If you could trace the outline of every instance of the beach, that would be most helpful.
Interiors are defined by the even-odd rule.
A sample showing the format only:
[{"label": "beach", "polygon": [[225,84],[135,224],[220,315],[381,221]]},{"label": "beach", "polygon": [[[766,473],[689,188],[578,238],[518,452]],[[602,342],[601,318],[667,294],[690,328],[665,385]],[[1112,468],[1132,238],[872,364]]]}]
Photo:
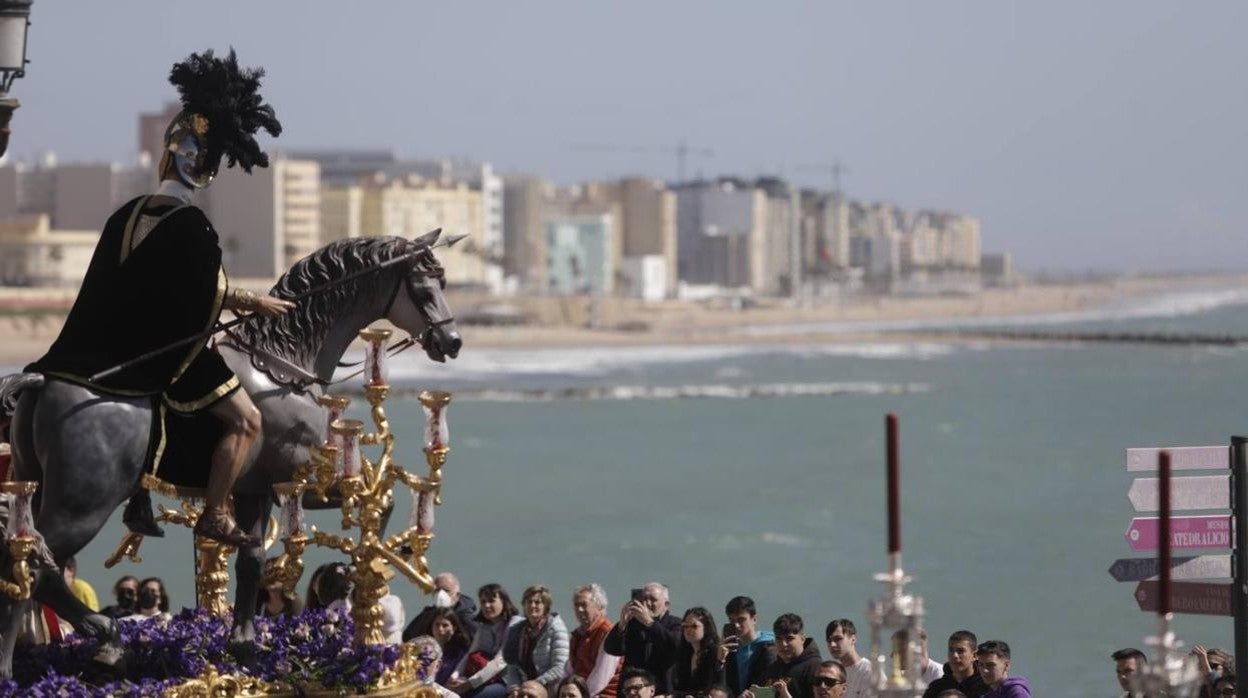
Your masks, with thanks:
[{"label": "beach", "polygon": [[[1020,322],[1035,317],[1086,312],[1135,299],[1207,291],[1248,289],[1248,274],[1163,277],[1126,277],[1094,282],[1050,284],[1025,284],[1012,288],[989,288],[976,295],[931,297],[858,296],[829,300],[760,299],[740,310],[723,304],[671,301],[648,303],[632,299],[606,298],[590,299],[584,296],[499,298],[473,293],[448,291],[448,302],[459,317],[469,317],[482,308],[504,305],[520,310],[529,320],[528,324],[503,326],[460,323],[467,351],[472,348],[525,347],[634,346],[682,344],[825,342],[867,341],[904,329],[909,340],[923,341],[924,328],[905,329],[905,323],[996,321]],[[0,288],[0,365],[16,366],[39,357],[55,338],[74,291]],[[250,282],[247,286],[264,291],[264,282]],[[592,305],[597,327],[588,328]]]}]

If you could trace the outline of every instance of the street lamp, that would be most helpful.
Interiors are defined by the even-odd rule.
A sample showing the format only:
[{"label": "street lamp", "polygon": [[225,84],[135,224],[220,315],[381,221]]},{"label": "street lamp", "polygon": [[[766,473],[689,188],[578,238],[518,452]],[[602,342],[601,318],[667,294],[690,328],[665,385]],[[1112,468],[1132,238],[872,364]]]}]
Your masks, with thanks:
[{"label": "street lamp", "polygon": [[30,12],[34,0],[0,0],[0,157],[6,152],[11,131],[9,126],[14,110],[20,106],[19,101],[7,95],[14,79],[24,76],[26,60],[26,43]]}]

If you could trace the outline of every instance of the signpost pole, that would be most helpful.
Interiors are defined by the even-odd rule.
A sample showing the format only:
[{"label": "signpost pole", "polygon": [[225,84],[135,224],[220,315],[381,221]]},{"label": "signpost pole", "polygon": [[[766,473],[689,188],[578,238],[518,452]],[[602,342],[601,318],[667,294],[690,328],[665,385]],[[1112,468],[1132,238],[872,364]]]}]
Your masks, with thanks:
[{"label": "signpost pole", "polygon": [[1234,542],[1232,554],[1232,574],[1231,601],[1234,624],[1235,667],[1237,676],[1248,676],[1248,543],[1245,539],[1248,535],[1248,437],[1234,436],[1231,440],[1231,505],[1234,522]]}]

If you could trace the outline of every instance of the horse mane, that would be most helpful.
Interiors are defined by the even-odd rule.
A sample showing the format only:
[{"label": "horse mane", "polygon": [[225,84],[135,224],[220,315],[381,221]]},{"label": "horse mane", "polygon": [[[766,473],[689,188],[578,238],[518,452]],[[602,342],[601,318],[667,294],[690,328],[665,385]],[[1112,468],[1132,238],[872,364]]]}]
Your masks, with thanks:
[{"label": "horse mane", "polygon": [[[399,272],[406,273],[410,267],[399,266],[373,274],[365,274],[303,299],[285,315],[271,318],[263,318],[241,325],[236,333],[245,344],[305,366],[313,362],[325,336],[340,310],[350,305],[361,293],[377,285],[380,277],[390,277]],[[317,250],[299,261],[280,277],[270,292],[274,297],[289,298],[366,268],[376,266],[398,256],[414,250],[411,241],[396,236],[369,236],[335,241]]]}]

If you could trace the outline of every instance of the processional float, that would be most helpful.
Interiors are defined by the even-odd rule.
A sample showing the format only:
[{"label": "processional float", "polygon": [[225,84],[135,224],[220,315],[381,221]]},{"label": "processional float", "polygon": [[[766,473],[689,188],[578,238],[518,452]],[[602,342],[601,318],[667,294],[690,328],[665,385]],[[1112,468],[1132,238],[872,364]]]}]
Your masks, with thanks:
[{"label": "processional float", "polygon": [[[428,594],[435,589],[425,556],[435,536],[435,507],[441,504],[442,471],[450,451],[447,412],[451,393],[426,390],[417,395],[424,412],[424,453],[428,474],[414,474],[392,460],[396,439],[383,405],[390,392],[385,343],[392,331],[369,328],[359,333],[366,346],[363,392],[373,427],[367,431],[363,420],[345,418],[352,398],[328,393],[317,400],[326,410],[326,441],[311,448],[310,460],[297,467],[293,481],[272,485],[280,507],[276,539],[282,541],[282,554],[268,561],[261,584],[281,583],[284,593],[292,595],[304,572],[303,554],[310,544],[337,550],[350,557],[351,611],[356,646],[384,645],[382,600],[389,592],[388,583],[397,571]],[[233,547],[197,537],[197,605],[215,614],[229,614],[227,560]],[[205,674],[187,683],[185,692],[173,695],[277,695],[291,692],[292,686],[266,684],[244,677],[221,675],[210,663]],[[371,695],[417,695],[435,690],[423,685],[425,658],[418,656],[415,646],[405,644],[394,668],[383,674]],[[303,504],[305,494],[327,503],[332,493],[340,495],[341,535],[306,525]],[[394,487],[400,483],[412,493],[412,507],[406,528],[386,537],[381,526],[394,501]],[[202,508],[184,498],[178,511],[161,506],[159,520],[193,528]],[[106,565],[126,556],[136,562],[140,536],[128,533]],[[370,458],[364,447],[381,448],[376,458]],[[169,496],[177,496],[171,487],[157,490]],[[300,687],[304,695],[317,695],[307,687]]]}]

